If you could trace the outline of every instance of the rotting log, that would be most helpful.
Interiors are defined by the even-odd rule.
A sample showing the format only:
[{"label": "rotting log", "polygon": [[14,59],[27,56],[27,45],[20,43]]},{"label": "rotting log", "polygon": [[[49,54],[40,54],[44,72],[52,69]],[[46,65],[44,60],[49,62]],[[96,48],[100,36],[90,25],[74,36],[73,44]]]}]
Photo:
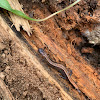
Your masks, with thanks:
[{"label": "rotting log", "polygon": [[[70,68],[72,70],[73,74],[71,77],[74,79],[77,84],[79,88],[84,94],[90,98],[94,99],[99,100],[100,95],[100,91],[99,89],[100,85],[99,76],[96,70],[83,59],[78,53],[74,51],[73,54],[70,55],[66,52],[67,48],[66,46],[66,49],[63,49],[49,38],[46,34],[45,36],[38,27],[34,27],[35,33],[37,34],[35,34],[42,43],[48,46],[49,50],[55,55],[56,55],[56,57],[65,63],[67,68]],[[35,46],[31,43],[32,37],[25,36],[27,40],[27,42],[28,40],[30,44],[34,47]],[[73,55],[74,53],[74,57]]]},{"label": "rotting log", "polygon": [[[77,84],[79,88],[85,95],[91,99],[94,99],[99,100],[100,98],[100,78],[98,73],[96,69],[92,66],[81,56],[79,52],[75,50],[74,46],[72,46],[69,42],[67,45],[69,46],[66,46],[66,40],[62,37],[62,31],[54,20],[54,18],[52,18],[42,23],[42,25],[37,23],[31,25],[33,29],[33,34],[29,37],[23,32],[24,33],[23,35],[33,48],[34,48],[37,52],[38,48],[42,48],[46,47],[47,48],[46,50],[49,55],[51,55],[51,58],[53,58],[57,60],[58,61],[60,60],[62,62],[66,65],[66,68],[70,68],[71,69],[73,73],[71,77],[74,79]],[[40,8],[38,8],[35,13],[38,15],[37,13],[39,13],[40,14],[42,18],[49,15],[47,10],[46,14],[48,15],[46,15],[42,12]],[[34,46],[33,40],[36,44]],[[49,30],[49,32],[48,33],[45,31]],[[77,39],[75,36],[74,40]],[[73,30],[72,32],[74,32]]]},{"label": "rotting log", "polygon": [[[66,100],[73,100],[71,96],[63,90],[63,89],[54,78],[50,76],[50,75],[44,68],[44,67],[35,55],[31,52],[30,51],[25,44],[25,43],[20,40],[11,29],[6,23],[4,19],[0,16],[0,37],[2,40],[5,36],[6,37],[11,40],[15,42],[16,42],[16,44],[19,48],[18,52],[19,51],[24,57],[24,54],[27,59],[27,61],[32,62],[36,69],[38,69],[45,78],[49,80],[48,81],[51,83],[49,84],[54,84],[58,89],[59,87],[59,90],[61,94],[63,99]],[[10,90],[6,90],[4,91],[8,91]],[[3,81],[2,83],[4,84]],[[9,92],[8,94],[10,95]],[[10,100],[9,98],[8,100]]]},{"label": "rotting log", "polygon": [[[58,61],[60,60],[64,64],[66,65],[66,68],[70,68],[70,71],[71,69],[73,73],[71,77],[77,84],[79,88],[85,95],[91,99],[94,99],[99,100],[100,98],[100,80],[99,75],[96,70],[95,68],[94,68],[84,60],[80,54],[80,53],[77,52],[73,46],[69,44],[69,47],[67,47],[65,41],[62,37],[61,35],[62,33],[61,31],[54,21],[54,19],[52,18],[42,24],[45,25],[45,24],[49,26],[49,30],[51,33],[51,35],[47,34],[49,33],[44,34],[44,30],[40,25],[37,24],[39,23],[32,25],[32,26],[34,33],[33,33],[30,38],[25,32],[22,32],[24,37],[35,51],[38,52],[38,48],[45,48],[43,47],[47,46],[46,52],[50,55],[52,54],[54,58]],[[4,24],[1,24],[5,31],[6,30],[7,30],[4,34],[0,34],[3,36],[8,35],[14,40],[19,41],[18,44],[21,44],[25,54],[31,58],[31,60],[33,63],[49,81],[50,83],[54,84],[59,88],[64,99],[68,98],[68,100],[70,100],[72,99],[70,95],[66,94],[68,93],[64,91],[64,90],[59,84],[55,78],[51,77],[51,71],[48,75],[48,71],[45,70],[43,65],[41,63],[33,53],[30,53],[31,51],[27,49],[27,48],[24,43],[21,42],[16,36],[13,32],[9,32],[8,33],[8,28],[11,31],[8,27],[9,26],[4,26],[5,24],[1,18],[2,21],[0,22]],[[43,15],[41,11],[38,9],[37,8],[36,12],[42,15]],[[37,39],[35,41],[37,45],[33,44],[32,40]],[[56,41],[55,38],[57,35],[58,39]],[[55,75],[54,72],[53,75]],[[56,25],[56,29],[55,27]],[[42,28],[43,30],[41,30]],[[63,44],[63,48],[62,46]],[[52,52],[49,52],[50,51]]]}]

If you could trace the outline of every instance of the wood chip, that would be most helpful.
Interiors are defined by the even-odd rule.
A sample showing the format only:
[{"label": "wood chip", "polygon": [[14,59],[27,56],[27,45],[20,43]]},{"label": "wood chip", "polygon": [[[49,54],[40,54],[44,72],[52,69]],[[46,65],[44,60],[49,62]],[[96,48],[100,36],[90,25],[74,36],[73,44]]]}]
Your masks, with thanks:
[{"label": "wood chip", "polygon": [[[20,28],[22,25],[23,30],[26,31],[29,36],[30,36],[31,32],[31,30],[30,26],[28,22],[29,21],[16,15],[10,12],[9,11],[11,19],[13,23],[13,26],[14,24],[18,32],[19,30],[20,32]],[[22,7],[20,3],[19,4],[18,0],[8,0],[8,1],[13,9],[19,10],[23,12],[24,12],[22,9]]]}]

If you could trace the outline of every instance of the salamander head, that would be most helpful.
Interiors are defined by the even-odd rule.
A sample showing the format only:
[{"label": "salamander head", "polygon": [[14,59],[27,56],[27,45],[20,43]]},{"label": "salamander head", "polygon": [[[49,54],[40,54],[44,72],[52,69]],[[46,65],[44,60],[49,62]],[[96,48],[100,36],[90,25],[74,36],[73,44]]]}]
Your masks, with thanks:
[{"label": "salamander head", "polygon": [[44,50],[41,48],[38,49],[38,50],[41,55],[42,53],[43,57],[45,54]]}]

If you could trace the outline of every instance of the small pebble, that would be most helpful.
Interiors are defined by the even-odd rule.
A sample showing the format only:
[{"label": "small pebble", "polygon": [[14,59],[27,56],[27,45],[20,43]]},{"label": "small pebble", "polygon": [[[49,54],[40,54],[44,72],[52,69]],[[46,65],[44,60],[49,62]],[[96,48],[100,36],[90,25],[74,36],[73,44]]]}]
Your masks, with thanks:
[{"label": "small pebble", "polygon": [[3,81],[5,77],[5,76],[4,72],[0,72],[0,77]]},{"label": "small pebble", "polygon": [[6,66],[5,71],[7,73],[9,73],[10,69],[10,66]]},{"label": "small pebble", "polygon": [[0,50],[3,50],[5,48],[5,44],[4,46],[1,42],[0,45]]},{"label": "small pebble", "polygon": [[4,53],[0,56],[3,58],[6,58],[6,55]]}]

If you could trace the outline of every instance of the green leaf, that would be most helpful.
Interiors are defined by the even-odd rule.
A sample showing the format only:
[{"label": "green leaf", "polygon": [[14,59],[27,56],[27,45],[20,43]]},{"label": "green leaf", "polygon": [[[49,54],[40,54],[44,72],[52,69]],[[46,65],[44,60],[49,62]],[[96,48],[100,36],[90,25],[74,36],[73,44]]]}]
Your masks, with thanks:
[{"label": "green leaf", "polygon": [[0,7],[10,11],[12,9],[10,5],[7,0],[0,0]]},{"label": "green leaf", "polygon": [[61,12],[65,10],[67,10],[72,7],[80,1],[82,0],[78,0],[73,3],[67,7],[61,10],[54,13],[47,17],[43,19],[34,19],[29,17],[22,12],[21,11],[12,9],[8,1],[6,0],[0,0],[0,7],[9,11],[19,16],[28,20],[39,21],[44,21],[48,19]]}]

